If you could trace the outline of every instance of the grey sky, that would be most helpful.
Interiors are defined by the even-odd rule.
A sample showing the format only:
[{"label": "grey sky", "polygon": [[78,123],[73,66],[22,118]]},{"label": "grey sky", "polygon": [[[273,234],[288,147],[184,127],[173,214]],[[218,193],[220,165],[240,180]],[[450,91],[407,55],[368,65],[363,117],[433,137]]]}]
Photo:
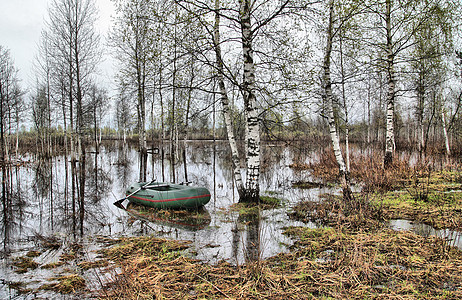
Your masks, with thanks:
[{"label": "grey sky", "polygon": [[[37,47],[44,24],[44,21],[47,17],[48,7],[53,0],[0,0],[0,45],[10,49],[10,54],[14,61],[15,65],[19,70],[19,75],[23,88],[29,88],[35,83],[35,76],[33,72],[33,61],[37,51]],[[102,36],[101,43],[106,44],[105,35],[110,26],[111,15],[115,14],[111,0],[95,0],[99,13],[100,18],[95,25]],[[112,75],[112,64],[109,58],[105,56],[105,60],[101,66],[101,75],[99,81],[109,86]]]}]

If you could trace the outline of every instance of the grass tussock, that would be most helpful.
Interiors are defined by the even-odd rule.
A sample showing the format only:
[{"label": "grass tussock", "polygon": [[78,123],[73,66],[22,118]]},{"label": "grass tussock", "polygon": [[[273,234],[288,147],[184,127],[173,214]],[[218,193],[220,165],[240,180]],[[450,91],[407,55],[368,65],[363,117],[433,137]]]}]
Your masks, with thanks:
[{"label": "grass tussock", "polygon": [[23,256],[15,259],[14,258],[13,264],[16,268],[15,272],[19,274],[21,274],[25,273],[30,270],[36,269],[39,265],[38,263],[33,260],[33,258],[27,256]]},{"label": "grass tussock", "polygon": [[279,198],[267,195],[260,195],[260,204],[262,207],[262,209],[267,209],[276,208],[281,206],[283,202],[283,200]]},{"label": "grass tussock", "polygon": [[107,260],[103,259],[102,260],[92,261],[84,261],[77,264],[80,269],[83,270],[87,270],[97,268],[101,268],[106,267],[110,264],[109,263]]},{"label": "grass tussock", "polygon": [[352,230],[377,230],[384,227],[385,216],[381,207],[373,203],[366,197],[355,194],[349,202],[345,202],[340,195],[325,194],[321,196],[322,201],[302,201],[297,204],[289,215],[292,218],[304,222],[313,222],[321,226],[340,227]]},{"label": "grass tussock", "polygon": [[49,281],[57,281],[52,283],[42,285],[39,289],[45,290],[49,290],[57,292],[64,294],[68,294],[75,293],[82,290],[86,287],[85,279],[80,276],[76,274],[67,275],[56,277],[50,278]]},{"label": "grass tussock", "polygon": [[27,252],[26,257],[33,258],[40,256],[42,252],[40,251],[30,250],[32,251]]}]

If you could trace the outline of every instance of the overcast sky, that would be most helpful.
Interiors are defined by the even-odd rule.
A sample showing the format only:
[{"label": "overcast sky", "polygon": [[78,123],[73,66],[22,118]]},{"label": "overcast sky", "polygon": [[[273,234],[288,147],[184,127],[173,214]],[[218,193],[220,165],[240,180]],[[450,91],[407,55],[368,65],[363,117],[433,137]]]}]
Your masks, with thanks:
[{"label": "overcast sky", "polygon": [[[0,0],[0,45],[10,50],[10,56],[13,58],[15,66],[19,69],[19,75],[23,89],[30,89],[36,80],[32,67],[34,58],[37,52],[37,47],[44,24],[44,20],[48,17],[48,7],[53,0]],[[114,9],[111,0],[94,0],[99,11],[100,18],[95,25],[102,36],[101,42],[106,45],[105,35],[110,26],[111,16],[114,15]],[[101,72],[99,80],[102,84],[108,86],[112,80],[112,63],[107,56],[101,66]]]}]

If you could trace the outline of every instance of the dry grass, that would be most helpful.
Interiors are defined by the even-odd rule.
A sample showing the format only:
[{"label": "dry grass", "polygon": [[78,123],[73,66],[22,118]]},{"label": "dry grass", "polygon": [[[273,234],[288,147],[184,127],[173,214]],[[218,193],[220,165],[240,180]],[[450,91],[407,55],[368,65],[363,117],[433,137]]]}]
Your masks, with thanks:
[{"label": "dry grass", "polygon": [[15,272],[20,274],[25,273],[30,269],[36,269],[39,265],[38,263],[33,260],[33,258],[26,256],[21,256],[23,257],[19,257],[13,260],[13,266],[17,267],[16,268]]},{"label": "dry grass", "polygon": [[[287,232],[299,239],[292,253],[280,256],[291,259],[283,260],[290,265],[284,265],[284,270],[291,270],[291,274],[285,276],[292,279],[294,284],[306,288],[308,293],[317,297],[330,297],[338,299],[433,299],[440,297],[447,299],[459,299],[462,295],[462,258],[461,253],[458,249],[447,246],[444,241],[436,238],[424,238],[411,233],[388,230],[373,233],[359,232],[354,233],[340,229],[323,229],[291,228]],[[301,276],[306,282],[297,281]]]},{"label": "dry grass", "polygon": [[[352,154],[350,158],[350,176],[352,181],[363,184],[363,191],[383,191],[392,190],[396,188],[401,187],[403,183],[408,182],[414,173],[415,168],[410,167],[408,161],[395,159],[392,165],[386,169],[383,168],[383,156],[375,153],[373,154]],[[338,165],[335,159],[333,151],[329,148],[321,152],[319,161],[303,166],[298,165],[293,167],[300,169],[302,168],[311,170],[314,177],[319,178],[324,182],[337,182],[339,173],[338,169]],[[420,170],[425,170],[424,165],[417,167]]]},{"label": "dry grass", "polygon": [[49,281],[55,281],[57,282],[41,285],[40,289],[46,290],[50,290],[61,293],[66,294],[75,293],[84,289],[86,285],[85,281],[82,277],[77,274],[72,274],[56,277],[50,278]]},{"label": "dry grass", "polygon": [[353,230],[375,230],[383,228],[385,219],[384,213],[381,207],[373,204],[368,198],[363,195],[355,195],[349,203],[345,203],[340,195],[324,194],[321,201],[302,201],[297,204],[289,216],[294,219],[305,222],[313,222],[321,226],[341,227]]},{"label": "dry grass", "polygon": [[286,233],[298,240],[290,253],[278,255],[266,261],[262,261],[240,267],[232,266],[225,262],[214,265],[207,265],[184,256],[178,251],[187,245],[183,242],[176,242],[149,237],[127,239],[105,252],[122,270],[115,280],[100,293],[101,299],[327,299],[434,299],[440,297],[446,299],[460,299],[462,295],[462,256],[459,250],[446,246],[444,241],[434,238],[423,238],[410,233],[387,230],[373,233],[359,232],[354,233],[344,229],[311,229],[298,227],[288,229]]}]

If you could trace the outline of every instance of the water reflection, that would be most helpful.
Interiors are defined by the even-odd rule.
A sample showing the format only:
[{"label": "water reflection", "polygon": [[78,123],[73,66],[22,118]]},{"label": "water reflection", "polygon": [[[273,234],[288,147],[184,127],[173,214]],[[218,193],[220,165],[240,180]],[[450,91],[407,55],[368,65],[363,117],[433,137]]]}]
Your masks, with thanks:
[{"label": "water reflection", "polygon": [[146,207],[130,203],[126,209],[127,213],[134,218],[128,222],[134,222],[137,220],[144,220],[151,223],[162,226],[166,226],[191,231],[195,231],[203,229],[211,223],[211,216],[207,209],[203,208],[195,211],[179,210],[160,210]]},{"label": "water reflection", "polygon": [[[143,165],[151,166],[145,170],[147,180],[176,177],[177,181],[191,181],[193,185],[203,186],[212,191],[212,200],[206,206],[205,214],[191,222],[191,215],[187,222],[176,216],[172,219],[162,220],[161,216],[140,216],[139,212],[122,210],[114,206],[113,202],[123,197],[126,187],[140,179],[140,153],[125,143],[117,142],[101,146],[99,151],[88,150],[85,161],[77,162],[73,167],[70,157],[58,156],[37,161],[29,165],[2,169],[2,217],[1,221],[3,253],[11,253],[12,257],[23,255],[25,251],[37,248],[36,236],[51,237],[63,245],[77,240],[93,246],[92,238],[99,236],[109,237],[151,235],[192,241],[195,257],[206,262],[215,263],[221,260],[227,260],[234,264],[241,264],[246,261],[269,257],[287,249],[283,246],[292,242],[281,234],[283,226],[303,225],[288,219],[286,212],[301,199],[314,199],[327,190],[316,189],[306,190],[292,189],[291,181],[307,176],[306,171],[293,171],[289,166],[294,158],[303,161],[312,159],[310,152],[290,147],[271,145],[264,148],[264,166],[261,178],[261,190],[283,199],[284,207],[259,212],[258,216],[248,219],[238,212],[229,209],[232,204],[237,202],[237,193],[233,184],[231,158],[226,142],[203,142],[188,141],[180,151],[179,159],[174,165],[164,159],[172,157],[168,154],[169,144],[156,151],[150,151]],[[14,270],[3,259],[4,267],[0,267],[0,278],[15,277]]]},{"label": "water reflection", "polygon": [[235,262],[239,263],[241,259],[240,258],[240,252],[242,252],[245,262],[254,262],[259,260],[263,258],[263,253],[262,253],[260,235],[262,229],[261,226],[261,216],[259,212],[250,216],[244,216],[240,215],[235,223],[235,227],[233,231],[233,247],[232,251]]}]

